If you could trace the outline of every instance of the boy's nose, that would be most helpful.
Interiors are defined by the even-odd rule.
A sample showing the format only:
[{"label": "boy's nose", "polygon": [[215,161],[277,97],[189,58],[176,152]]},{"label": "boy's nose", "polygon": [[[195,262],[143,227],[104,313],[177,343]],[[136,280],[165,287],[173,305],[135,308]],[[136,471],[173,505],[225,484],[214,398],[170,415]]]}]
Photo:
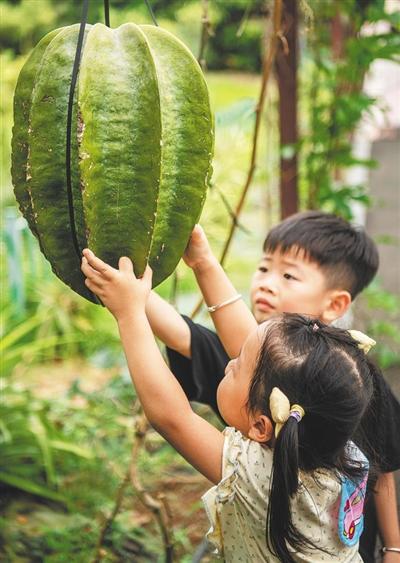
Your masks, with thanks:
[{"label": "boy's nose", "polygon": [[277,281],[273,275],[271,274],[267,274],[262,277],[262,278],[260,282],[260,288],[261,290],[274,295],[277,293]]}]

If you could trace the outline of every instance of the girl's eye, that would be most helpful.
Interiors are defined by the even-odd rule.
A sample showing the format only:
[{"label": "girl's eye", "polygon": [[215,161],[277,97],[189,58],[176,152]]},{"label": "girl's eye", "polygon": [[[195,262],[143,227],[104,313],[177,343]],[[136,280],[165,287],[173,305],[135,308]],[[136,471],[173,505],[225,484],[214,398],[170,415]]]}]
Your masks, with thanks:
[{"label": "girl's eye", "polygon": [[265,273],[269,270],[264,266],[259,266],[258,271],[262,273]]},{"label": "girl's eye", "polygon": [[289,273],[285,273],[284,276],[285,279],[292,280],[296,280],[296,278],[290,274]]}]

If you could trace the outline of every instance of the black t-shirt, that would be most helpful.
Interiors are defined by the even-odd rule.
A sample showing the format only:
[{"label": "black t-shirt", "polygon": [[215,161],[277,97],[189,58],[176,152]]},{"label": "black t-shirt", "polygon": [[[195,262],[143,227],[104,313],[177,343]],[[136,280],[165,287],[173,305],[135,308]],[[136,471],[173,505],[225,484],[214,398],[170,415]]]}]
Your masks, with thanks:
[{"label": "black t-shirt", "polygon": [[[183,316],[191,331],[191,360],[168,348],[167,353],[171,370],[181,385],[186,395],[189,400],[209,405],[221,418],[216,401],[216,394],[217,388],[224,375],[225,367],[229,359],[216,333],[201,325],[195,323],[187,317]],[[391,472],[400,468],[400,405],[379,370],[371,365],[375,388],[373,398],[367,412],[362,420],[360,435],[355,440],[374,464],[378,472]],[[360,554],[365,562],[373,562],[377,527],[374,505],[371,498],[366,502],[365,524],[360,543]]]},{"label": "black t-shirt", "polygon": [[191,334],[191,360],[185,357],[171,349],[167,348],[167,352],[170,368],[182,387],[187,397],[190,401],[194,401],[211,406],[214,411],[222,418],[219,413],[216,401],[216,394],[217,388],[224,375],[224,370],[230,358],[225,351],[219,338],[216,333],[201,325],[193,322],[191,319],[183,315],[183,318],[189,326]]}]

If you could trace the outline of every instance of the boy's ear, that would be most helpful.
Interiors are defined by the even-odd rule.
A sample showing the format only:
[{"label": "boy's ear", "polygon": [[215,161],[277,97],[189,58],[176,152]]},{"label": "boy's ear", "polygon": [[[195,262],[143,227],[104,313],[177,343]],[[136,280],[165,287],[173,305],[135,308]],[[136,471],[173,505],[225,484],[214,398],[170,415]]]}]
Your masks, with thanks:
[{"label": "boy's ear", "polygon": [[261,443],[269,442],[273,436],[273,426],[271,420],[267,416],[262,414],[258,414],[251,419],[251,425],[248,432],[248,437],[252,440]]},{"label": "boy's ear", "polygon": [[349,307],[352,301],[351,295],[348,291],[342,290],[336,290],[331,293],[329,300],[328,305],[323,312],[321,320],[327,324],[331,323],[345,314]]}]

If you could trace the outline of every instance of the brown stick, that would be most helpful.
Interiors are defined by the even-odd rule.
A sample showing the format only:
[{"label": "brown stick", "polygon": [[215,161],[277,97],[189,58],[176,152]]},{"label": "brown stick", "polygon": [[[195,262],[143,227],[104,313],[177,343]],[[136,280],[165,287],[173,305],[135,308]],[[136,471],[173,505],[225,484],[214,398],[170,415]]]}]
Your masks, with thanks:
[{"label": "brown stick", "polygon": [[[201,20],[201,31],[199,53],[197,60],[203,71],[203,73],[206,69],[205,51],[209,37],[213,34],[210,21],[208,17],[208,0],[202,0],[202,8],[203,8]],[[172,276],[172,282],[170,295],[169,299],[169,303],[175,306],[178,292],[179,275],[176,268]]]},{"label": "brown stick", "polygon": [[135,440],[133,445],[130,466],[118,488],[114,507],[109,517],[104,519],[96,546],[95,553],[92,563],[100,563],[102,556],[102,547],[106,535],[112,523],[120,510],[127,486],[131,484],[135,490],[142,504],[153,513],[157,521],[161,531],[165,552],[165,559],[166,563],[173,563],[173,546],[172,515],[166,499],[162,493],[157,493],[158,500],[156,500],[148,493],[144,489],[139,479],[136,467],[136,463],[139,452],[143,446],[149,426],[146,418],[143,413],[135,424]]},{"label": "brown stick", "polygon": [[135,439],[132,450],[131,462],[129,471],[131,483],[143,505],[153,513],[159,525],[163,541],[165,553],[165,559],[166,563],[173,563],[173,552],[174,544],[173,537],[172,520],[168,506],[164,497],[160,493],[158,500],[154,499],[143,487],[140,481],[137,470],[136,465],[138,454],[144,443],[145,437],[149,427],[146,417],[143,414],[136,423]]},{"label": "brown stick", "polygon": [[[279,123],[280,145],[280,208],[281,220],[298,211],[298,165],[297,146],[298,142],[297,109],[298,88],[297,83],[298,49],[298,11],[297,0],[283,0],[281,42],[277,50],[275,61],[275,68],[279,97]],[[284,154],[282,149],[287,146],[291,146],[294,150],[292,155]]]},{"label": "brown stick", "polygon": [[[238,203],[235,209],[234,217],[232,219],[229,233],[224,245],[221,255],[220,260],[221,265],[223,265],[229,249],[238,222],[238,218],[240,214],[256,168],[256,161],[259,133],[263,108],[265,99],[266,88],[277,51],[278,44],[281,40],[282,35],[281,30],[282,0],[274,0],[273,25],[273,32],[270,38],[268,52],[263,63],[262,82],[258,101],[255,112],[256,118],[253,135],[253,143],[250,164],[246,181]],[[201,299],[196,306],[192,313],[191,317],[194,318],[198,313],[201,307],[203,300]]]},{"label": "brown stick", "polygon": [[94,560],[93,558],[92,563],[99,563],[102,558],[102,546],[106,535],[109,529],[117,514],[119,513],[121,506],[125,493],[127,487],[130,482],[130,472],[128,471],[124,478],[121,482],[118,488],[115,502],[114,507],[109,517],[104,519],[97,542],[96,546]]},{"label": "brown stick", "polygon": [[199,53],[197,60],[204,72],[206,67],[205,50],[207,45],[208,39],[213,34],[211,30],[211,26],[210,21],[208,17],[208,0],[202,0],[202,15],[201,20],[202,24],[200,44]]}]

